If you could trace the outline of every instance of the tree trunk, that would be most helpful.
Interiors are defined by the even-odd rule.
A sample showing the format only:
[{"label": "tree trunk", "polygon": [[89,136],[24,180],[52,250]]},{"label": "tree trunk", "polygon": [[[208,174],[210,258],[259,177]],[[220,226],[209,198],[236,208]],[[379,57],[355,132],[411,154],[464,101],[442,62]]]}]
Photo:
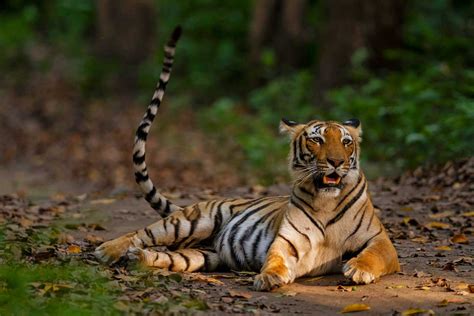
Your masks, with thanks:
[{"label": "tree trunk", "polygon": [[251,24],[249,37],[250,53],[250,58],[253,64],[259,64],[261,60],[261,55],[265,47],[273,49],[277,60],[277,67],[280,72],[284,71],[289,68],[295,68],[300,66],[304,61],[304,48],[308,40],[307,31],[305,27],[305,11],[307,7],[307,0],[257,0],[255,3],[253,18]]},{"label": "tree trunk", "polygon": [[137,84],[137,66],[146,59],[153,50],[155,42],[156,17],[153,0],[98,0],[96,3],[97,7],[96,34],[96,49],[99,56],[117,61],[119,65],[118,74],[110,84],[114,90],[123,95],[129,95],[133,94]]},{"label": "tree trunk", "polygon": [[327,0],[326,4],[328,20],[321,41],[322,45],[318,64],[317,77],[317,90],[320,101],[326,91],[347,82],[353,54],[359,49],[363,48],[367,49],[369,56],[367,61],[369,67],[378,68],[388,65],[383,55],[385,50],[392,48],[399,48],[402,43],[402,28],[405,6],[405,0]]}]

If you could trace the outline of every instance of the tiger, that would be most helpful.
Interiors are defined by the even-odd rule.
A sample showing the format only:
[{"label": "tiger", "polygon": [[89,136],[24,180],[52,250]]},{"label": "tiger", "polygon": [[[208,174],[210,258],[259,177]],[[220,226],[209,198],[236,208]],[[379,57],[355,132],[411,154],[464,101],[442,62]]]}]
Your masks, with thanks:
[{"label": "tiger", "polygon": [[215,271],[223,268],[244,271],[255,271],[254,288],[259,291],[270,291],[293,282],[297,278],[305,276],[317,276],[332,273],[342,273],[357,284],[370,284],[382,276],[400,271],[397,253],[374,209],[368,190],[368,182],[361,169],[359,160],[362,129],[359,119],[351,119],[344,122],[313,120],[305,124],[285,119],[280,121],[280,131],[290,137],[289,170],[293,180],[290,194],[285,196],[274,196],[249,199],[235,198],[217,199],[180,207],[158,192],[148,174],[145,158],[145,147],[150,128],[163,98],[173,65],[176,44],[181,34],[181,27],[176,27],[165,47],[162,72],[150,103],[136,131],[133,152],[133,161],[136,181],[150,205],[161,215],[162,219],[146,227],[106,242],[95,249],[95,256],[103,262],[111,264],[123,259],[138,261],[142,265],[178,272]]}]

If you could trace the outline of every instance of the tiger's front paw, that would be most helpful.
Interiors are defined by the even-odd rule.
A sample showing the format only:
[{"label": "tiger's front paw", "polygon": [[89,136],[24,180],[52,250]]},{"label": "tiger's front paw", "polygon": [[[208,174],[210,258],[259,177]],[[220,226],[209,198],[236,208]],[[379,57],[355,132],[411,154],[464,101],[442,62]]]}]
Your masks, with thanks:
[{"label": "tiger's front paw", "polygon": [[254,286],[255,290],[260,291],[270,291],[280,287],[290,282],[289,278],[281,275],[274,272],[262,272],[255,277],[254,282]]},{"label": "tiger's front paw", "polygon": [[133,242],[135,237],[134,234],[129,234],[124,236],[108,241],[96,248],[94,255],[101,261],[108,264],[113,263],[120,259],[120,258],[126,254],[129,248],[134,246]]},{"label": "tiger's front paw", "polygon": [[369,265],[365,263],[356,257],[351,259],[344,265],[343,270],[344,275],[348,278],[353,280],[356,284],[368,284],[374,282],[378,277],[374,273],[369,270]]}]

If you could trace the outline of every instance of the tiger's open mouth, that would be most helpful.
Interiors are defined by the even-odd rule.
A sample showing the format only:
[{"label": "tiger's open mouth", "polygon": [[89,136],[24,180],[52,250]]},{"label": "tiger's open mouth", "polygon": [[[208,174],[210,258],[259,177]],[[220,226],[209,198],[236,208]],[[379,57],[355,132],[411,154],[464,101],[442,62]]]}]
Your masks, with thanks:
[{"label": "tiger's open mouth", "polygon": [[322,183],[327,186],[338,186],[342,178],[335,172],[334,172],[328,175],[324,175],[322,179]]}]

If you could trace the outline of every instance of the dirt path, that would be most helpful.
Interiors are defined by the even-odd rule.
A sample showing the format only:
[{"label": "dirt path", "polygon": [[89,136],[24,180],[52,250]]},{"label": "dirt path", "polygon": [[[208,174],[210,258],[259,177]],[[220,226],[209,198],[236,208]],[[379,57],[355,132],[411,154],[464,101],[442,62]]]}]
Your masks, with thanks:
[{"label": "dirt path", "polygon": [[[474,300],[473,249],[473,190],[470,178],[449,183],[423,183],[422,179],[429,176],[421,170],[418,176],[404,178],[398,183],[383,181],[372,182],[370,187],[375,205],[381,209],[380,216],[388,229],[398,251],[403,271],[399,274],[385,277],[375,284],[357,287],[340,275],[325,276],[320,278],[300,279],[295,283],[271,293],[252,292],[251,283],[252,275],[231,273],[185,274],[181,288],[197,293],[207,301],[212,313],[251,313],[316,314],[326,315],[341,311],[346,305],[360,303],[370,306],[370,314],[394,315],[413,308],[433,311],[437,314],[472,314]],[[69,233],[78,241],[92,233],[100,238],[109,239],[131,231],[155,221],[158,217],[141,198],[136,197],[134,191],[125,188],[106,193],[93,193],[90,188],[66,182],[49,186],[47,177],[40,172],[22,173],[22,169],[9,168],[0,171],[0,187],[2,193],[21,192],[33,200],[47,199],[53,196],[66,196],[75,201],[75,206],[66,217],[73,229]],[[183,192],[164,192],[182,205],[219,196],[256,196],[288,193],[289,187],[282,185],[268,188],[241,188],[226,192],[201,192],[194,190]]]}]

